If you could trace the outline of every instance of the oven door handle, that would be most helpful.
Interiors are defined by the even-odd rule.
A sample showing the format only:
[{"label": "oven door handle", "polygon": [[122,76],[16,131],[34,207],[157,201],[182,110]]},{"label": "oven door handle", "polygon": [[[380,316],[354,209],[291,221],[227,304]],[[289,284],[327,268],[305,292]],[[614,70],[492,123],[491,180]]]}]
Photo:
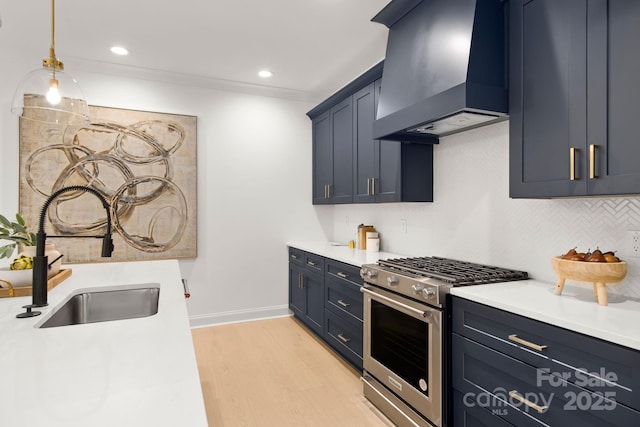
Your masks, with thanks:
[{"label": "oven door handle", "polygon": [[375,292],[364,286],[363,285],[360,289],[361,292],[367,294],[376,299],[379,299],[408,311],[424,318],[429,317],[430,313],[427,311],[420,310],[395,300],[387,297]]}]

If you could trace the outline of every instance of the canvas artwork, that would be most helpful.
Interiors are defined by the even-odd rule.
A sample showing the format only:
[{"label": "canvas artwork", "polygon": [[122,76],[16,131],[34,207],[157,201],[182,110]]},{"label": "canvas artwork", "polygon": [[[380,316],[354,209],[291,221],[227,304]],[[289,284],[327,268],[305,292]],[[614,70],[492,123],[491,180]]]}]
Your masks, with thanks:
[{"label": "canvas artwork", "polygon": [[101,258],[101,243],[98,239],[77,237],[100,235],[106,230],[107,215],[98,198],[88,192],[65,192],[51,202],[46,212],[45,229],[48,235],[61,235],[70,237],[49,239],[64,256],[65,263],[185,258],[194,258],[197,254],[196,180],[196,116],[191,116],[94,106],[90,106],[90,124],[63,126],[32,120],[20,119],[20,173],[19,208],[31,230],[36,232],[43,205],[49,196],[59,189],[74,185],[89,186],[99,193],[110,203],[115,249],[111,258]]}]

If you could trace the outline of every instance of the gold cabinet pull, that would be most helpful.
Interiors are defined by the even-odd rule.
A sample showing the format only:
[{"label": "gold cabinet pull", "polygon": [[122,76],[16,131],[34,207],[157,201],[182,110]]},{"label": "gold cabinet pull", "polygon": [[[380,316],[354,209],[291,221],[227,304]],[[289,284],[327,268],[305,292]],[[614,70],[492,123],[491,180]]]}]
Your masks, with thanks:
[{"label": "gold cabinet pull", "polygon": [[298,259],[298,256],[294,254],[292,254],[289,256],[293,259]]},{"label": "gold cabinet pull", "polygon": [[326,199],[330,198],[328,196],[328,186],[326,183],[324,186],[324,198]]},{"label": "gold cabinet pull", "polygon": [[376,193],[376,189],[375,184],[376,178],[374,177],[375,178],[371,178],[372,184],[372,195],[375,195]]},{"label": "gold cabinet pull", "polygon": [[530,348],[534,349],[538,351],[542,351],[548,347],[545,345],[541,345],[535,344],[518,337],[517,335],[513,334],[508,336],[508,339],[515,342],[523,345]]},{"label": "gold cabinet pull", "polygon": [[596,150],[598,147],[598,145],[592,144],[590,144],[589,149],[590,164],[589,171],[590,169],[589,175],[590,179],[597,179],[598,177],[595,172],[595,164]]},{"label": "gold cabinet pull", "polygon": [[332,184],[327,184],[327,198],[331,198],[332,196]]},{"label": "gold cabinet pull", "polygon": [[351,304],[345,302],[341,299],[337,301],[340,305],[346,308],[348,308]]},{"label": "gold cabinet pull", "polygon": [[576,154],[579,150],[578,148],[572,147],[570,149],[570,180],[576,180],[580,179],[576,176],[575,162],[576,164]]},{"label": "gold cabinet pull", "polygon": [[345,343],[347,343],[352,340],[350,338],[346,338],[343,334],[338,334],[338,338]]},{"label": "gold cabinet pull", "polygon": [[301,290],[303,287],[303,276],[304,275],[300,274],[298,276],[298,286]]},{"label": "gold cabinet pull", "polygon": [[367,178],[367,195],[371,195],[371,179],[369,178]]},{"label": "gold cabinet pull", "polygon": [[548,406],[540,406],[526,399],[515,390],[513,390],[508,393],[510,397],[537,411],[537,412],[541,414],[546,412],[549,409]]},{"label": "gold cabinet pull", "polygon": [[348,278],[349,276],[345,273],[341,272],[337,272],[336,275],[342,278]]},{"label": "gold cabinet pull", "polygon": [[315,262],[311,261],[307,261],[307,264],[310,266],[315,267],[317,264]]}]

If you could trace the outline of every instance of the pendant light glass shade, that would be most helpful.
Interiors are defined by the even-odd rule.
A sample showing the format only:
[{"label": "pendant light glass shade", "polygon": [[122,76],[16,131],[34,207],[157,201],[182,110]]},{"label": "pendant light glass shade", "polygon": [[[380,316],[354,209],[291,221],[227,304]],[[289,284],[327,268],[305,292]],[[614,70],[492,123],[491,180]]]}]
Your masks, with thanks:
[{"label": "pendant light glass shade", "polygon": [[43,67],[27,74],[18,85],[12,102],[11,111],[22,118],[47,123],[65,125],[89,123],[89,108],[77,81],[63,71],[64,64],[55,57],[55,0],[51,0],[51,45],[49,51],[49,57],[43,60]]},{"label": "pendant light glass shade", "polygon": [[62,70],[54,70],[50,68],[44,67],[32,71],[25,76],[19,84],[14,96],[11,109],[13,113],[26,119],[55,124],[67,125],[88,123],[89,119],[89,108],[79,85],[76,80]]}]

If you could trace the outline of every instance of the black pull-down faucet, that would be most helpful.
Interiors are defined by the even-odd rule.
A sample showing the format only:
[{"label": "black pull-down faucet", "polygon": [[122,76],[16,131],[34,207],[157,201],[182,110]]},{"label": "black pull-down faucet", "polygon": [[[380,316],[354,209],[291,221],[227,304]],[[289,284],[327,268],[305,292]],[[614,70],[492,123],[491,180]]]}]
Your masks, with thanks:
[{"label": "black pull-down faucet", "polygon": [[39,220],[39,227],[36,236],[36,254],[33,260],[32,299],[32,304],[24,306],[28,311],[20,313],[15,317],[22,318],[37,316],[42,313],[38,311],[31,311],[35,307],[43,307],[48,305],[47,299],[48,285],[47,287],[48,265],[48,258],[45,254],[45,241],[47,236],[44,230],[44,222],[46,214],[50,204],[59,196],[64,193],[81,191],[90,193],[98,197],[106,211],[107,216],[106,227],[106,233],[103,235],[79,236],[48,236],[51,237],[102,238],[102,257],[110,257],[114,248],[111,233],[111,220],[110,205],[100,193],[91,187],[83,186],[70,186],[62,188],[51,194],[45,202],[42,208]]}]

